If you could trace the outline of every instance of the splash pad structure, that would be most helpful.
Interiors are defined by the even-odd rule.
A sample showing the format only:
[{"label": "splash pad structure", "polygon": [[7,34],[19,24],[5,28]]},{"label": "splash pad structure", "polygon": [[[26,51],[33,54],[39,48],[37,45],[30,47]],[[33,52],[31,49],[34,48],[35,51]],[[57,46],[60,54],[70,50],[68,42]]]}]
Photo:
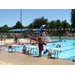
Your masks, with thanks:
[{"label": "splash pad structure", "polygon": [[46,42],[51,42],[50,38],[47,34],[46,35],[44,31],[43,36],[43,40]]},{"label": "splash pad structure", "polygon": [[[50,38],[44,31],[43,33],[43,40],[46,42],[51,42]],[[42,25],[40,28],[41,31],[44,30],[44,29],[46,26],[47,25]]]}]

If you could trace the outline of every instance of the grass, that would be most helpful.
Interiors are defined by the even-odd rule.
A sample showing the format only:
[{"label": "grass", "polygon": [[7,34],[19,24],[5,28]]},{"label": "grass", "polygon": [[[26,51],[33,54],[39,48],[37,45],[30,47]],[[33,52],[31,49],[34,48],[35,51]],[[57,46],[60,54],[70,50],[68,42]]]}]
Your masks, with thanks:
[{"label": "grass", "polygon": [[[75,37],[72,37],[68,36],[70,37],[66,36],[61,36],[61,39],[74,39]],[[59,36],[50,36],[50,38],[59,38]]]}]

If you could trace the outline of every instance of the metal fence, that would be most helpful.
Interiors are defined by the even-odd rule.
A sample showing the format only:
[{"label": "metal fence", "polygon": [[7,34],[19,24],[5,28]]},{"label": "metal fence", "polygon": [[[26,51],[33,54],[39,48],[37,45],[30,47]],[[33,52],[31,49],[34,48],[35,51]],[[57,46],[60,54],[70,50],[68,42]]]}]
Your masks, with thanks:
[{"label": "metal fence", "polygon": [[[75,38],[75,34],[73,33],[74,34],[68,33],[66,33],[62,34],[61,32],[57,33],[58,32],[54,33],[50,32],[49,34],[50,36],[63,37],[67,38],[70,37]],[[22,33],[23,34],[19,33],[16,34],[18,34],[18,38],[27,38],[27,34],[32,36],[33,34],[35,38],[36,36],[37,38],[37,34],[38,34],[39,37],[39,33],[26,33],[28,32],[24,33],[26,32]],[[7,39],[10,38],[14,38],[15,37],[15,33],[0,33],[0,38],[2,34],[5,38],[7,35]],[[5,35],[6,35],[6,36],[5,37]],[[21,35],[22,35],[22,36],[21,37]]]},{"label": "metal fence", "polygon": [[[37,37],[37,34],[40,35],[37,33],[16,33],[18,34],[18,38],[27,38],[27,34],[31,36],[34,35],[34,37]],[[3,37],[6,37],[7,35],[7,39],[10,38],[14,38],[15,37],[15,33],[0,33],[0,38],[2,34]],[[22,35],[22,36],[21,37],[21,35]]]}]

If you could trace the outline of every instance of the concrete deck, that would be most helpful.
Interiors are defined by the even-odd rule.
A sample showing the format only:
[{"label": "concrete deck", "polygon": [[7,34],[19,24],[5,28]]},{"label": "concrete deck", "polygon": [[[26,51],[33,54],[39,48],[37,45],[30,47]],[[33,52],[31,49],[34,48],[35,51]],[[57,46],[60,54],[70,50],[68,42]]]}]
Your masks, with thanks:
[{"label": "concrete deck", "polygon": [[10,53],[2,51],[0,51],[0,65],[75,65],[75,62],[71,61],[72,60],[60,59],[51,59],[53,58],[47,59],[47,57],[42,56],[44,57],[39,57],[36,55],[28,55],[15,53]]}]

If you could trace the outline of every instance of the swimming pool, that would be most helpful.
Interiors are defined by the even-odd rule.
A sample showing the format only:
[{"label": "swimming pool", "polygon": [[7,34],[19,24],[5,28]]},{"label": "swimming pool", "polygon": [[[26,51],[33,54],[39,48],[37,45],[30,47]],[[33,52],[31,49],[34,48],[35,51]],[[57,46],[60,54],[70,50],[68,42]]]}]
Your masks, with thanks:
[{"label": "swimming pool", "polygon": [[[72,60],[75,58],[75,45],[72,44],[75,43],[75,40],[74,39],[62,39],[62,42],[51,43],[47,43],[46,47],[44,44],[44,50],[42,51],[42,55],[45,56],[47,56],[48,53],[44,54],[43,52],[47,49],[49,50],[51,48],[56,48],[57,44],[61,45],[61,52],[58,56],[58,58],[60,58]],[[16,52],[22,52],[23,46],[22,44],[21,46],[20,46],[16,48]],[[39,50],[37,49],[38,50],[34,49],[34,55],[37,51],[37,54],[39,54]],[[53,40],[57,40],[58,41],[60,39],[50,39]],[[32,46],[32,45],[26,45],[28,48],[28,46]],[[33,54],[33,50],[32,49],[31,54]],[[4,49],[2,50],[7,50],[8,52],[8,49]],[[15,52],[15,49],[12,50]],[[33,45],[36,46],[39,47],[37,45]],[[66,42],[64,41],[66,40]],[[10,52],[10,49],[9,50]]]}]

